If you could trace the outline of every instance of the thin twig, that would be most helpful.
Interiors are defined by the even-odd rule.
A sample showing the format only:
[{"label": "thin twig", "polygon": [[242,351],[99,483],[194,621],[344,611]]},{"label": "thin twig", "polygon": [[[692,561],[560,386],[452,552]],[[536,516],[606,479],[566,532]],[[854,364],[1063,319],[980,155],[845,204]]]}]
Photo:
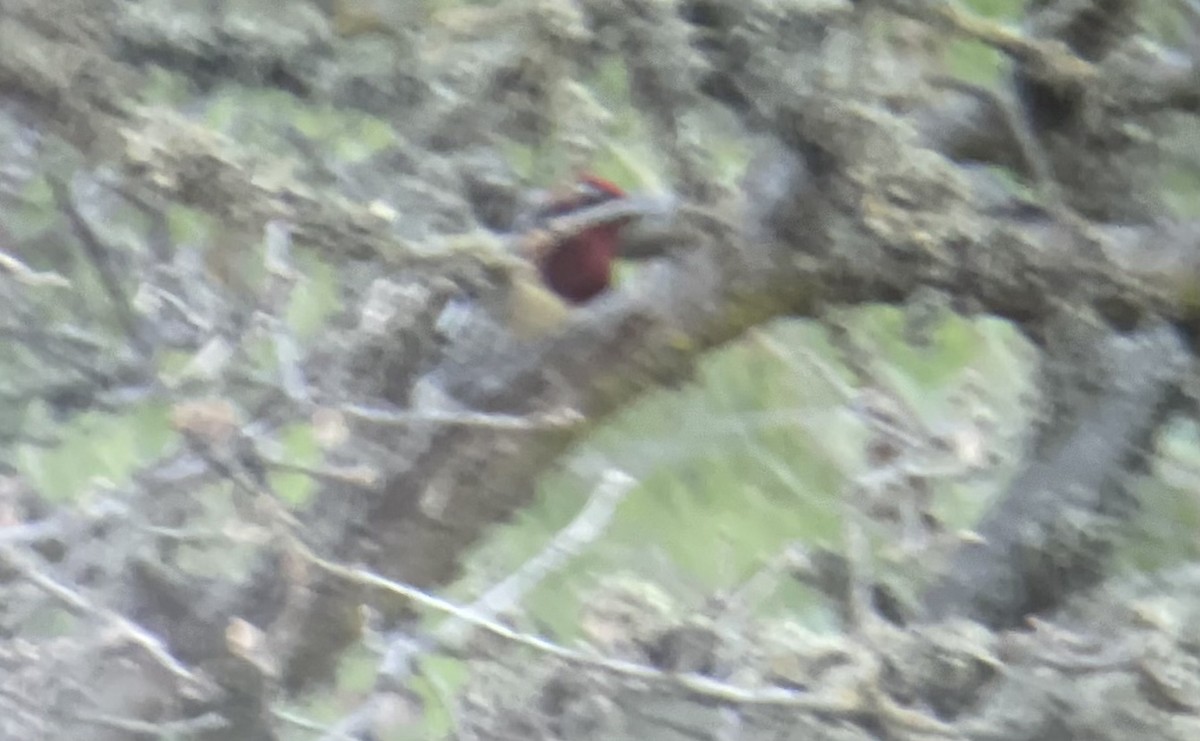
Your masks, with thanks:
[{"label": "thin twig", "polygon": [[[272,716],[281,721],[290,725],[301,729],[323,734],[328,734],[332,728],[326,724],[320,723],[292,712],[283,710],[278,708],[272,708],[271,712]],[[350,736],[347,741],[358,741]]]},{"label": "thin twig", "polygon": [[302,474],[320,482],[346,484],[362,488],[371,488],[377,486],[380,480],[380,472],[376,469],[365,466],[326,467],[314,467],[278,459],[264,453],[260,453],[260,457],[263,463],[273,470]]},{"label": "thin twig", "polygon": [[300,274],[291,265],[291,229],[285,222],[276,219],[268,222],[264,228],[264,264],[268,277],[268,284],[265,292],[269,303],[263,316],[273,340],[283,390],[291,401],[306,402],[311,400],[301,363],[300,345],[287,326],[281,318]]},{"label": "thin twig", "polygon": [[416,411],[401,409],[382,409],[350,404],[338,407],[343,412],[357,419],[378,424],[402,426],[430,423],[503,430],[527,430],[568,428],[581,421],[578,413],[566,410],[530,415],[510,415],[469,412],[424,410]]},{"label": "thin twig", "polygon": [[[606,473],[584,507],[568,526],[561,530],[544,549],[515,572],[491,588],[468,608],[473,614],[493,616],[515,606],[535,586],[577,556],[580,551],[603,533],[608,526],[617,508],[636,483],[635,479],[620,471],[611,470]],[[435,634],[440,643],[456,644],[466,637],[471,626],[463,621],[451,619],[436,628]]]},{"label": "thin twig", "polygon": [[888,0],[887,7],[902,15],[949,29],[953,32],[995,48],[1015,60],[1039,70],[1041,74],[1060,82],[1084,83],[1097,79],[1099,72],[1096,66],[1077,56],[1062,42],[1031,38],[1015,28],[996,22],[972,12],[955,0]]},{"label": "thin twig", "polygon": [[786,348],[768,333],[760,329],[753,329],[750,334],[753,340],[772,355],[787,365],[802,377],[806,376],[797,361],[797,355],[807,362],[844,401],[852,401],[857,395],[857,390],[843,380],[831,365],[806,346],[799,346],[792,348]]},{"label": "thin twig", "polygon": [[343,717],[336,725],[327,729],[324,735],[320,737],[320,741],[362,741],[365,730],[370,728],[379,714],[383,703],[379,693],[372,693],[369,697],[350,713]]},{"label": "thin twig", "polygon": [[117,320],[140,354],[147,357],[153,349],[143,335],[129,299],[121,285],[121,280],[111,264],[110,248],[106,246],[78,208],[67,184],[55,178],[46,178],[57,204],[65,215],[86,256],[99,276],[101,284],[112,302]]},{"label": "thin twig", "polygon": [[476,614],[471,610],[430,594],[416,587],[385,578],[369,570],[344,566],[322,558],[302,544],[296,543],[297,552],[318,568],[346,581],[386,591],[426,608],[452,616],[496,637],[577,666],[587,667],[622,677],[656,684],[715,701],[744,705],[786,707],[812,712],[846,717],[863,711],[861,703],[852,694],[840,693],[833,697],[776,687],[749,688],[736,686],[697,673],[669,673],[648,665],[629,661],[602,657],[568,648],[543,638],[515,630],[494,620]]},{"label": "thin twig", "polygon": [[1049,156],[1039,140],[1028,118],[1011,89],[1004,91],[995,89],[947,76],[937,76],[930,81],[936,85],[977,97],[1000,113],[1004,124],[1010,133],[1037,191],[1045,206],[1057,213],[1065,213],[1068,209]]},{"label": "thin twig", "polygon": [[[70,381],[81,385],[84,379],[93,386],[101,388],[109,386],[120,371],[109,363],[99,359],[112,357],[117,352],[101,343],[89,343],[84,335],[72,331],[68,328],[51,328],[43,326],[45,322],[33,316],[31,312],[19,311],[9,317],[9,321],[0,326],[0,336],[13,338],[23,343],[33,352],[45,357],[47,368],[62,366],[78,373],[83,378]],[[48,371],[40,374],[41,386],[48,386]]]},{"label": "thin twig", "polygon": [[[543,550],[514,573],[495,586],[464,610],[478,620],[490,620],[497,614],[516,604],[535,586],[578,554],[581,549],[604,532],[617,507],[636,482],[633,478],[621,472],[611,470],[606,473],[582,510]],[[431,640],[422,640],[403,635],[390,641],[379,668],[380,688],[385,691],[393,691],[403,685],[415,670],[417,656],[433,647],[453,651],[478,627],[476,623],[454,614],[435,628]],[[333,728],[324,738],[328,741],[355,736],[357,730],[373,718],[379,699],[376,691]]]},{"label": "thin twig", "polygon": [[169,738],[200,735],[228,727],[229,721],[217,713],[210,712],[195,718],[158,722],[153,722],[132,718],[127,718],[95,713],[75,712],[70,714],[74,720],[133,734],[148,735],[158,738]]},{"label": "thin twig", "polygon": [[109,609],[97,605],[78,591],[56,580],[42,571],[32,559],[21,554],[12,546],[0,546],[0,560],[28,581],[73,611],[95,617],[117,629],[126,639],[140,647],[161,666],[177,678],[194,686],[205,687],[206,681],[172,656],[168,650],[158,638],[127,618]]},{"label": "thin twig", "polygon": [[38,271],[31,268],[15,257],[0,250],[0,272],[8,275],[18,282],[33,287],[40,287],[45,286],[61,288],[69,288],[72,284],[67,278],[56,272],[50,271]]}]

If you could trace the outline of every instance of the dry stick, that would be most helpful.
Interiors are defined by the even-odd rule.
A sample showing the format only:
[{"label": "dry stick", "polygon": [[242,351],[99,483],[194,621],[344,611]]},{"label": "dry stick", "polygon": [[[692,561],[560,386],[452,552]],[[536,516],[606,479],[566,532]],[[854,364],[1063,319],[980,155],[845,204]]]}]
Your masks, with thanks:
[{"label": "dry stick", "polygon": [[[80,335],[69,328],[55,328],[40,326],[46,323],[35,316],[33,311],[12,311],[8,322],[0,326],[0,337],[11,338],[21,342],[33,351],[78,373],[80,377],[78,383],[86,382],[101,388],[109,386],[122,369],[116,368],[106,369],[96,358],[111,358],[115,351],[107,349],[105,344]],[[40,387],[49,390],[61,385],[52,382],[48,367],[42,374]],[[37,387],[28,391],[29,396],[49,396]],[[65,379],[59,382],[64,385],[69,381]]]},{"label": "dry stick", "polygon": [[208,685],[205,680],[172,656],[161,640],[127,618],[111,610],[97,605],[76,590],[57,581],[40,570],[36,563],[10,546],[0,546],[0,561],[16,571],[29,582],[57,600],[72,611],[93,616],[116,628],[126,639],[142,648],[157,663],[177,678],[196,687],[204,688]]},{"label": "dry stick", "polygon": [[56,202],[66,216],[74,234],[81,244],[83,251],[95,270],[105,291],[113,304],[117,319],[141,355],[149,356],[153,349],[138,328],[138,322],[129,300],[121,286],[121,282],[110,261],[107,248],[77,207],[68,185],[55,178],[47,178]]},{"label": "dry stick", "polygon": [[273,470],[302,474],[322,483],[348,484],[360,488],[372,488],[378,485],[381,479],[380,472],[376,469],[366,466],[356,466],[334,467],[325,466],[317,467],[300,464],[275,458],[267,454],[260,453],[259,457],[264,464]]},{"label": "dry stick", "polygon": [[184,299],[161,287],[144,284],[139,290],[138,298],[144,297],[151,300],[159,300],[167,304],[176,311],[178,315],[192,327],[207,335],[213,333],[214,325],[212,321],[202,316],[191,308]]},{"label": "dry stick", "polygon": [[[929,440],[936,436],[916,411],[907,405],[897,390],[871,368],[854,368],[860,382],[864,377],[889,398],[895,400],[908,414],[908,418],[924,434],[918,435],[876,415],[862,415],[864,424],[879,433],[884,433],[904,442],[908,449],[929,450]],[[809,348],[800,347],[791,352],[764,332],[755,329],[753,336],[762,347],[799,374],[803,375],[798,359],[804,360],[817,372],[844,402],[851,404],[863,395],[859,389],[843,381],[832,366]],[[866,485],[877,486],[881,477],[894,478],[898,475],[921,475],[929,477],[951,477],[969,469],[956,463],[941,470],[930,465],[920,466],[902,459],[898,465],[879,468],[872,477],[860,475],[858,481]],[[783,479],[778,468],[768,461],[764,464]]]},{"label": "dry stick", "polygon": [[72,287],[70,281],[59,273],[51,271],[36,271],[9,253],[0,251],[0,272],[8,275],[18,282],[28,286],[35,287],[46,286],[62,288]]},{"label": "dry stick", "polygon": [[1018,30],[973,13],[954,0],[888,0],[887,7],[902,15],[936,25],[947,27],[955,33],[988,45],[1020,62],[1036,66],[1057,81],[1082,83],[1095,79],[1100,74],[1096,66],[1077,56],[1062,42],[1030,38]]},{"label": "dry stick", "polygon": [[896,420],[902,415],[909,425],[887,419],[881,414],[871,414],[872,409],[868,408],[858,413],[867,425],[901,440],[910,447],[917,448],[927,444],[929,439],[935,437],[933,431],[895,383],[889,380],[879,367],[877,360],[880,353],[872,351],[867,342],[856,337],[844,320],[839,316],[827,322],[830,342],[839,355],[843,365],[852,373],[857,384],[852,402],[857,400],[860,408],[866,405],[860,403],[871,398],[863,391],[875,391],[883,398],[895,404]]},{"label": "dry stick", "polygon": [[874,578],[871,572],[871,556],[866,534],[862,525],[859,521],[860,514],[852,507],[845,507],[843,532],[845,561],[847,570],[846,616],[847,620],[846,631],[852,635],[865,636],[876,613],[872,608],[872,598],[871,594]]},{"label": "dry stick", "polygon": [[1028,118],[1022,109],[1009,83],[1009,91],[996,90],[948,76],[937,76],[930,80],[935,85],[974,96],[992,105],[1003,116],[1003,124],[1011,134],[1025,165],[1045,203],[1053,207],[1057,213],[1066,213],[1068,209],[1057,181],[1054,176],[1052,164],[1048,155],[1038,139]]},{"label": "dry stick", "polygon": [[[289,711],[282,710],[278,708],[272,708],[271,713],[273,717],[283,722],[304,730],[325,734],[329,732],[329,727],[323,724]],[[351,737],[344,737],[349,739],[349,741],[359,741]]]},{"label": "dry stick", "polygon": [[136,719],[99,714],[74,712],[69,714],[74,720],[137,735],[147,735],[159,738],[171,738],[201,735],[226,728],[230,725],[227,720],[219,714],[211,712],[194,718],[174,721],[152,722]]},{"label": "dry stick", "polygon": [[[47,721],[43,698],[34,699],[24,695],[18,695],[12,690],[6,687],[0,686],[0,710],[9,723],[15,719],[24,724],[19,727],[28,731],[36,730],[40,733],[35,737],[44,737]],[[35,708],[34,712],[26,708]]]},{"label": "dry stick", "polygon": [[752,339],[777,359],[787,365],[801,376],[805,375],[794,354],[805,360],[840,397],[846,402],[852,401],[857,395],[857,390],[852,386],[840,378],[835,368],[807,347],[785,348],[779,341],[761,329],[753,329],[751,333]]},{"label": "dry stick", "polygon": [[11,313],[0,327],[0,336],[9,337],[33,345],[55,343],[70,348],[101,353],[112,353],[110,343],[77,327],[69,326],[43,327],[37,326],[30,312]]},{"label": "dry stick", "polygon": [[[485,621],[518,603],[531,589],[552,573],[560,569],[606,530],[618,506],[636,483],[635,479],[620,471],[611,470],[606,473],[581,511],[544,549],[515,572],[492,588],[463,611]],[[379,669],[379,676],[386,679],[383,691],[390,692],[401,686],[411,673],[418,654],[428,648],[427,642],[403,636],[390,642]],[[382,700],[378,690],[328,732],[326,740],[353,738],[364,724],[369,724]],[[468,638],[478,625],[457,615],[452,615],[433,630],[433,643],[440,648],[455,648]]]},{"label": "dry stick", "polygon": [[61,535],[65,530],[63,523],[52,519],[27,523],[22,523],[0,527],[0,547],[6,547],[19,544],[24,545],[41,542]]},{"label": "dry stick", "polygon": [[[597,539],[607,528],[619,505],[636,484],[636,480],[621,471],[608,470],[586,504],[570,524],[558,533],[544,549],[515,572],[491,588],[467,608],[475,615],[494,615],[513,607],[535,586],[576,557],[583,548]],[[436,627],[434,634],[440,643],[457,644],[466,638],[471,630],[470,625],[460,620],[452,618]]]},{"label": "dry stick", "polygon": [[416,587],[388,579],[365,569],[348,567],[322,558],[301,544],[297,544],[297,552],[315,566],[340,579],[395,594],[426,608],[449,615],[497,637],[574,665],[595,669],[619,676],[666,686],[703,698],[736,704],[797,708],[811,712],[849,717],[861,712],[864,708],[856,698],[845,694],[829,697],[774,687],[756,688],[737,687],[696,673],[679,674],[664,672],[652,666],[629,661],[601,657],[567,648],[540,637],[520,632],[494,620],[476,614],[471,610],[430,594]]},{"label": "dry stick", "polygon": [[266,290],[267,301],[274,305],[267,307],[267,311],[260,315],[270,331],[275,349],[282,388],[289,399],[295,402],[307,402],[311,400],[301,363],[299,344],[280,317],[283,313],[295,287],[298,274],[291,264],[291,227],[281,220],[269,220],[264,228],[264,262],[269,280]]},{"label": "dry stick", "polygon": [[530,430],[568,428],[581,421],[580,414],[571,410],[563,410],[531,415],[512,415],[469,412],[425,410],[387,409],[348,404],[339,406],[339,410],[359,420],[385,425],[406,426],[425,423],[431,423],[500,430]]},{"label": "dry stick", "polygon": [[903,707],[880,686],[880,676],[883,670],[877,631],[873,630],[882,620],[872,606],[872,587],[875,582],[871,569],[871,554],[865,531],[860,521],[861,515],[851,507],[847,507],[843,532],[848,587],[845,598],[846,632],[858,638],[869,650],[863,669],[868,676],[860,683],[864,704],[875,718],[879,719],[885,727],[952,738],[963,738],[962,734],[952,726],[929,714]]}]

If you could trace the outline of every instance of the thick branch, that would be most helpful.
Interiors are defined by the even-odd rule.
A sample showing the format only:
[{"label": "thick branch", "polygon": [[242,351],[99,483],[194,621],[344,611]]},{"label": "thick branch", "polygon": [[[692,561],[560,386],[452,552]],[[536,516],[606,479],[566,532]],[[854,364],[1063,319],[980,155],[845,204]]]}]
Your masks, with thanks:
[{"label": "thick branch", "polygon": [[1143,460],[1187,364],[1187,354],[1177,333],[1169,327],[1161,326],[1127,336],[1113,335],[1098,348],[1096,362],[1103,363],[1108,385],[1097,392],[1092,408],[1081,414],[1071,436],[1042,460],[1032,463],[1012,484],[1009,491],[976,527],[980,539],[962,546],[949,560],[943,578],[923,597],[929,617],[968,617],[998,628],[1016,627],[1026,616],[1059,607],[1069,595],[1100,580],[1105,573],[1103,560],[1137,503],[1126,489],[1131,470]]}]

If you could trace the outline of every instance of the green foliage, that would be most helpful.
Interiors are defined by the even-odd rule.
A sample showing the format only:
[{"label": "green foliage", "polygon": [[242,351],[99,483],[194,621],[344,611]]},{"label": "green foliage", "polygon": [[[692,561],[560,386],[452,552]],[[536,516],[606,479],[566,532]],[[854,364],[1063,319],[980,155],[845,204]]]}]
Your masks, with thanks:
[{"label": "green foliage", "polygon": [[[649,132],[642,113],[633,104],[630,95],[627,64],[620,56],[612,55],[599,60],[584,86],[570,88],[571,94],[582,99],[573,101],[559,121],[554,121],[554,133],[534,145],[508,141],[502,145],[508,164],[525,180],[539,186],[558,185],[580,167],[630,189],[663,189],[665,164]],[[572,141],[579,133],[572,130],[582,117],[588,119],[588,139],[596,144],[594,151],[590,151],[586,162],[578,162],[580,155]],[[598,114],[593,121],[585,111],[594,111]]]},{"label": "green foliage", "polygon": [[[53,202],[53,195],[48,181],[42,177],[31,179],[21,190],[16,206],[6,206],[5,217],[5,227],[11,231],[14,243],[21,243],[45,230],[57,222],[61,217]],[[26,256],[33,266],[45,267],[37,260],[37,256]]]},{"label": "green foliage", "polygon": [[360,693],[364,694],[370,691],[373,687],[377,665],[377,658],[368,651],[352,650],[347,652],[338,666],[337,681],[338,686],[351,693]]},{"label": "green foliage", "polygon": [[178,204],[172,204],[165,210],[169,236],[172,245],[206,242],[210,234],[213,220],[212,216],[201,211]]},{"label": "green foliage", "polygon": [[1141,480],[1138,492],[1141,509],[1135,524],[1134,535],[1122,548],[1120,560],[1129,567],[1145,571],[1159,570],[1182,561],[1193,561],[1200,557],[1200,540],[1195,536],[1200,530],[1200,455],[1200,431],[1194,421],[1181,421],[1169,425],[1160,436],[1157,455],[1150,475]]},{"label": "green foliage", "polygon": [[1179,145],[1187,148],[1186,155],[1171,158],[1164,163],[1165,199],[1172,211],[1180,216],[1189,216],[1194,217],[1200,215],[1200,151],[1193,133],[1181,135]]},{"label": "green foliage", "polygon": [[260,333],[253,337],[244,339],[240,348],[250,366],[257,372],[268,378],[279,378],[279,369],[277,347],[273,338]]},{"label": "green foliage", "polygon": [[536,148],[519,142],[509,140],[502,142],[499,146],[503,154],[504,160],[518,177],[525,182],[536,182],[535,175],[537,168],[537,153]]},{"label": "green foliage", "polygon": [[1023,9],[1026,0],[966,0],[965,5],[975,12],[988,17],[1000,19],[1015,18]]},{"label": "green foliage", "polygon": [[293,101],[295,125],[298,131],[315,142],[331,146],[331,152],[340,160],[346,162],[356,162],[364,160],[376,153],[397,143],[397,135],[393,127],[386,121],[360,112],[331,106],[314,106],[307,104],[302,107],[296,107]]},{"label": "green foliage", "polygon": [[[779,321],[765,333],[774,348],[784,348],[784,358],[752,336],[703,360],[694,384],[682,389],[656,392],[590,434],[558,472],[545,478],[538,503],[481,549],[456,593],[475,594],[539,551],[578,511],[606,465],[632,474],[641,485],[625,499],[604,538],[537,589],[525,605],[535,621],[562,638],[578,635],[579,597],[608,574],[631,571],[676,591],[676,597],[695,606],[711,591],[733,589],[793,542],[840,548],[849,480],[865,469],[866,427],[839,390],[853,381],[819,324]],[[1012,410],[1028,384],[1028,362],[1012,327],[996,320],[969,320],[949,314],[934,326],[928,346],[911,347],[902,340],[904,313],[895,308],[866,308],[847,316],[854,340],[876,356],[882,376],[920,416],[922,424],[935,428],[966,413],[959,400],[966,377],[977,376],[996,406]],[[993,476],[983,483],[938,485],[939,515],[953,525],[970,523],[999,481]],[[830,615],[803,587],[785,584],[758,607],[765,610],[784,610],[815,627],[829,625]],[[813,357],[825,365],[833,380],[815,371]]]},{"label": "green foliage", "polygon": [[154,66],[148,69],[144,78],[145,84],[140,91],[145,103],[176,107],[180,107],[190,101],[191,91],[191,81],[184,75],[178,74],[161,67]]},{"label": "green foliage", "polygon": [[44,447],[28,443],[18,446],[16,460],[18,468],[39,493],[54,502],[75,501],[93,487],[102,484],[119,488],[134,472],[158,456],[175,436],[170,427],[166,406],[154,400],[124,408],[120,414],[88,412],[65,422],[53,421],[43,403],[31,404],[25,423],[25,434],[36,437],[47,435],[54,437],[55,443]]},{"label": "green foliage", "polygon": [[[1005,56],[993,48],[981,42],[958,38],[952,38],[946,43],[943,59],[948,69],[956,76],[971,82],[989,87],[993,87],[1002,82],[1003,77],[1009,66]],[[1015,19],[1023,8],[1023,0],[967,0],[966,4],[973,12],[997,20]]]},{"label": "green foliage", "polygon": [[[280,431],[278,438],[281,449],[282,459],[287,463],[306,468],[311,468],[320,464],[321,452],[310,423],[289,425]],[[311,498],[315,491],[316,483],[312,476],[298,471],[274,471],[269,474],[269,480],[273,491],[277,493],[281,499],[293,507],[303,507]]]},{"label": "green foliage", "polygon": [[185,370],[193,359],[194,353],[189,351],[173,350],[161,350],[154,355],[159,377],[171,383],[181,378]]},{"label": "green foliage", "polygon": [[1158,3],[1141,3],[1141,20],[1144,29],[1168,45],[1175,46],[1184,46],[1194,43],[1194,26],[1188,15],[1195,12],[1184,8],[1184,2],[1162,2]]},{"label": "green foliage", "polygon": [[[455,709],[446,705],[454,687],[461,686],[468,677],[468,671],[462,661],[434,654],[422,657],[417,674],[407,685],[417,696],[422,708],[420,726],[406,725],[399,728],[381,728],[376,736],[381,741],[399,741],[442,738],[453,729]],[[346,651],[339,663],[334,684],[338,692],[323,692],[296,706],[297,711],[305,718],[314,722],[332,724],[343,718],[374,688],[379,659],[376,653],[359,646]]]},{"label": "green foliage", "polygon": [[287,308],[286,319],[289,328],[300,341],[312,339],[325,327],[329,318],[339,310],[341,301],[338,275],[335,269],[312,252],[298,252],[295,256],[296,268],[302,277],[292,290]]},{"label": "green foliage", "polygon": [[210,98],[205,114],[205,123],[214,130],[235,138],[243,147],[262,147],[268,151],[279,152],[293,151],[294,146],[285,135],[289,127],[280,127],[279,122],[285,119],[299,133],[322,151],[345,163],[359,162],[397,143],[399,137],[389,122],[358,110],[326,104],[322,105],[300,100],[283,91],[227,85]]},{"label": "green foliage", "polygon": [[314,695],[303,703],[299,711],[305,717],[317,723],[332,723],[353,710],[355,703],[371,689],[378,666],[378,656],[359,645],[348,649],[342,656],[337,668],[334,684],[339,690],[334,693],[322,692]]},{"label": "green foliage", "polygon": [[965,80],[988,87],[992,87],[1000,83],[1007,68],[1007,63],[1003,55],[993,48],[982,43],[968,40],[954,39],[946,45],[944,61],[948,68],[957,76]]},{"label": "green foliage", "polygon": [[412,688],[422,698],[424,709],[423,725],[427,734],[424,738],[442,738],[454,728],[456,708],[447,706],[447,700],[453,697],[452,688],[462,686],[469,677],[469,671],[465,664],[457,659],[431,653],[421,659],[420,672]]},{"label": "green foliage", "polygon": [[47,639],[62,636],[69,636],[77,630],[81,619],[66,609],[54,604],[43,604],[34,610],[32,615],[27,618],[26,623],[31,630],[21,632],[25,640]]}]

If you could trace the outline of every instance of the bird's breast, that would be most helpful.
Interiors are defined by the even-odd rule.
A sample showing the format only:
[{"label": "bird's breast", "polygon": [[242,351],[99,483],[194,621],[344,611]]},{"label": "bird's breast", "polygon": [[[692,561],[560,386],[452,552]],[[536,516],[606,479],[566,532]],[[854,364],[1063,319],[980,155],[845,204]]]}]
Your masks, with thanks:
[{"label": "bird's breast", "polygon": [[548,254],[541,266],[541,274],[548,287],[564,298],[575,303],[587,302],[609,287],[611,282],[612,264],[617,252],[618,239],[617,228],[606,226],[594,228],[565,240]]}]

